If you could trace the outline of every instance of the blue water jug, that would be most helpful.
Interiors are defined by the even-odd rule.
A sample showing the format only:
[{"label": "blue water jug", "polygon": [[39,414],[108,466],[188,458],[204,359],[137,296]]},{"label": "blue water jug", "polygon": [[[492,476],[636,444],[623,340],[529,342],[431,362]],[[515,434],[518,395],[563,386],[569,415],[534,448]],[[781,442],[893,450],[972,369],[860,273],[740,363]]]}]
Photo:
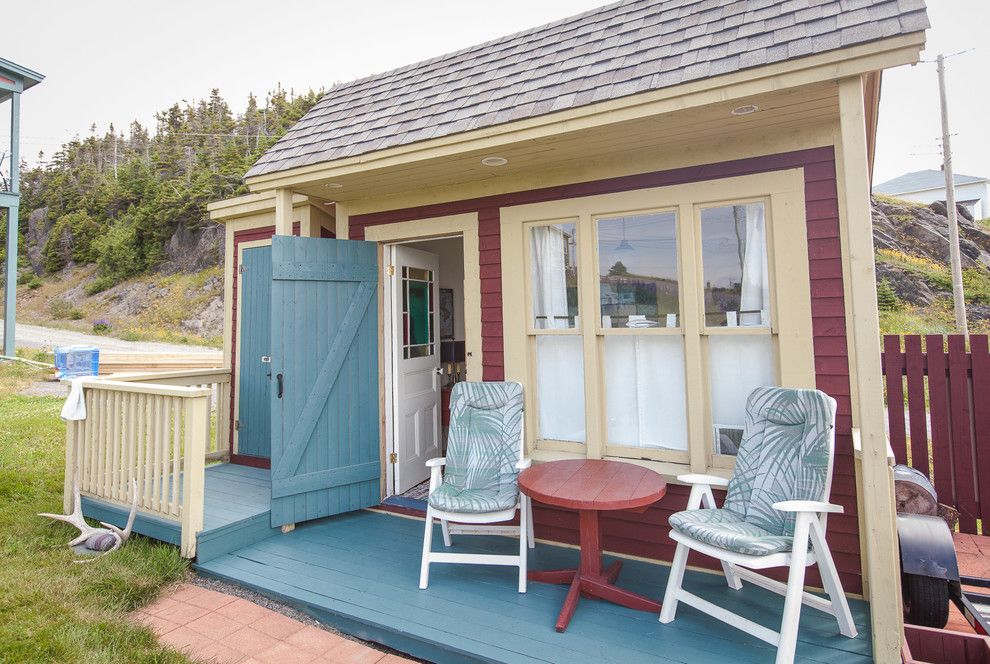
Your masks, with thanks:
[{"label": "blue water jug", "polygon": [[92,376],[97,376],[99,368],[99,349],[93,346],[81,345],[72,345],[68,346],[58,346],[54,350],[56,373],[56,379]]}]

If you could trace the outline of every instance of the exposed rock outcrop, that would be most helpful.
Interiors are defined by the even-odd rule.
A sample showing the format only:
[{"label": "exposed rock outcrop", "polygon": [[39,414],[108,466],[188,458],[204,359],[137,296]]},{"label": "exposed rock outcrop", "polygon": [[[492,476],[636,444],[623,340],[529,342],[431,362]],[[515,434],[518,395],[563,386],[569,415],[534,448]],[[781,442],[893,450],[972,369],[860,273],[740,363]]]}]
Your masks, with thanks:
[{"label": "exposed rock outcrop", "polygon": [[160,267],[160,271],[167,274],[179,272],[194,272],[221,264],[223,260],[224,250],[224,228],[215,222],[208,222],[204,228],[190,231],[181,225],[173,235],[165,249],[166,257]]}]

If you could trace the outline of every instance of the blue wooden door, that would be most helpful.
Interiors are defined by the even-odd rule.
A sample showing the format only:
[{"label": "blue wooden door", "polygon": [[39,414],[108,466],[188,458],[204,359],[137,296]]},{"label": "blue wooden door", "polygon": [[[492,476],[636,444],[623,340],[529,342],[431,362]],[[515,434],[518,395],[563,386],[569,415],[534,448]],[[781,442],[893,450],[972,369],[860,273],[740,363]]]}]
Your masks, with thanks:
[{"label": "blue wooden door", "polygon": [[370,242],[277,236],[273,237],[272,328],[272,526],[289,524],[372,506],[380,501],[380,437],[378,353],[378,265],[376,244]]},{"label": "blue wooden door", "polygon": [[237,386],[238,392],[238,454],[266,458],[270,457],[271,425],[271,364],[263,360],[270,358],[272,266],[272,253],[270,245],[243,249],[241,257],[239,331],[240,336],[238,366],[240,373]]}]

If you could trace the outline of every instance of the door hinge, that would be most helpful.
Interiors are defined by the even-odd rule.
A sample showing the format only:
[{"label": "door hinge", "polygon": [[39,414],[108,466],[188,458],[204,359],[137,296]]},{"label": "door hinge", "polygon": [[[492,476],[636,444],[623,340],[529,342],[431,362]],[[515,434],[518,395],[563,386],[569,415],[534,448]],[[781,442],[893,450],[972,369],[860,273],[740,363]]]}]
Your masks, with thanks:
[{"label": "door hinge", "polygon": [[392,465],[393,464],[397,463],[397,453],[393,452],[389,454],[389,461]]},{"label": "door hinge", "polygon": [[388,265],[385,270],[387,276],[393,276],[395,273],[395,266],[393,265]]},{"label": "door hinge", "polygon": [[233,424],[234,430],[239,430],[240,428],[240,423],[239,419],[235,419]]},{"label": "door hinge", "polygon": [[242,274],[245,272],[245,266],[242,262],[238,267],[238,271],[241,275]]}]

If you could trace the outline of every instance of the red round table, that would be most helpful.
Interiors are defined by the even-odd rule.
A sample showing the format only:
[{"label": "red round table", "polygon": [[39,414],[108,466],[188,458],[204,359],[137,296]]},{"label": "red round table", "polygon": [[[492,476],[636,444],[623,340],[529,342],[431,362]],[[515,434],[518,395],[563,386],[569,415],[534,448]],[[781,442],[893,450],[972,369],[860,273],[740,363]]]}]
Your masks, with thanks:
[{"label": "red round table", "polygon": [[556,623],[556,631],[563,632],[575,612],[580,596],[599,598],[634,609],[660,613],[661,603],[613,585],[621,569],[622,561],[616,561],[603,571],[599,512],[619,510],[645,511],[648,506],[661,499],[666,494],[666,482],[657,472],[632,464],[602,460],[567,460],[539,464],[521,472],[518,478],[520,490],[534,500],[550,505],[579,511],[581,564],[577,569],[534,571],[528,573],[528,580],[547,583],[569,584],[570,588]]}]

